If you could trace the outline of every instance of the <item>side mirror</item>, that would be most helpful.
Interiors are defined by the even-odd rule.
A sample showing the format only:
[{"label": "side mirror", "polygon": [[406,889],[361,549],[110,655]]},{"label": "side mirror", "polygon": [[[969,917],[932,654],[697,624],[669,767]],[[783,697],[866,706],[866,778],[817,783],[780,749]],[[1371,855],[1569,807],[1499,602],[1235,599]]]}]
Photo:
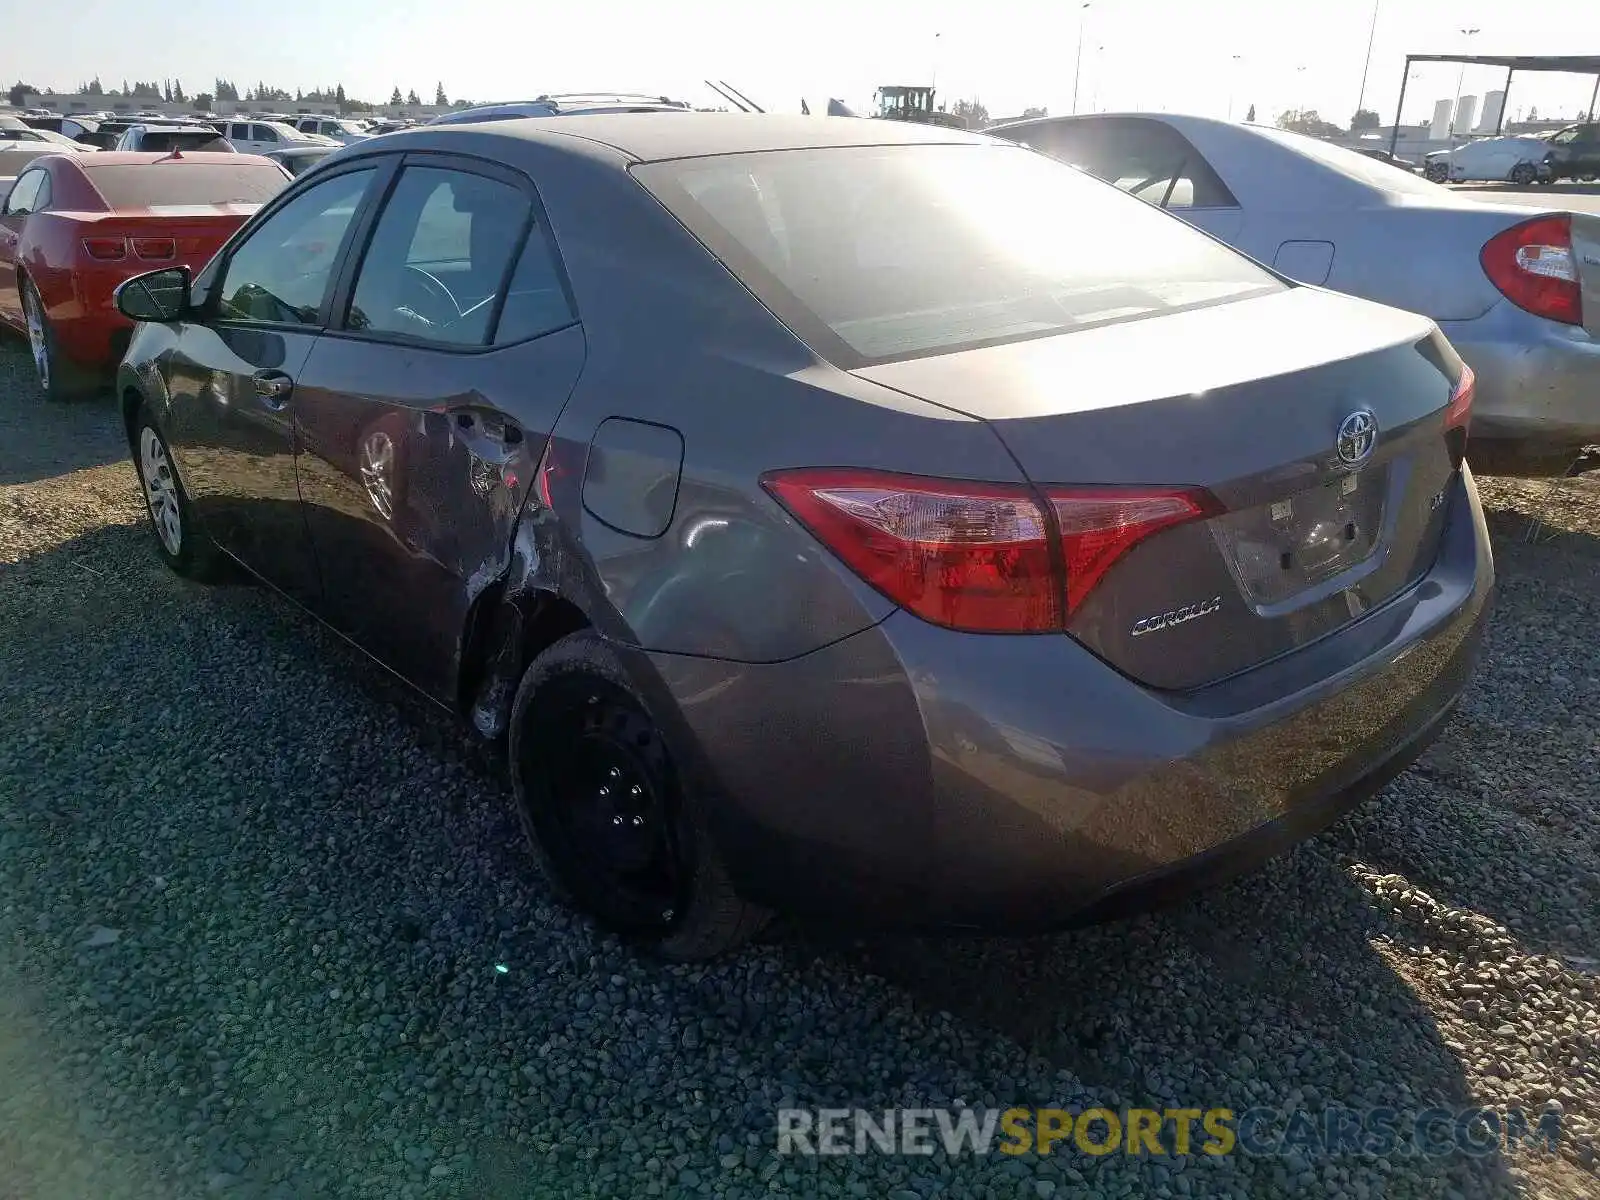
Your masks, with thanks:
[{"label": "side mirror", "polygon": [[164,323],[178,320],[190,309],[190,279],[187,267],[174,267],[148,272],[126,280],[114,290],[114,301],[120,313],[133,320]]}]

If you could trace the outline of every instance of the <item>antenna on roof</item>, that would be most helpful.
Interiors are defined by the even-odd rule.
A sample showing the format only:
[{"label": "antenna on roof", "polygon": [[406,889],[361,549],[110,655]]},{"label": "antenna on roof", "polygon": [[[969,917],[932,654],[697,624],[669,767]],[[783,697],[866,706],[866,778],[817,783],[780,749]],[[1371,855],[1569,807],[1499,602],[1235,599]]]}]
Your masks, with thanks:
[{"label": "antenna on roof", "polygon": [[749,112],[750,110],[747,104],[737,99],[727,90],[707,78],[704,82],[707,87],[718,93],[722,98],[728,101],[741,112]]},{"label": "antenna on roof", "polygon": [[747,104],[751,110],[757,113],[764,113],[764,109],[735,89],[726,80],[720,81],[725,88]]}]

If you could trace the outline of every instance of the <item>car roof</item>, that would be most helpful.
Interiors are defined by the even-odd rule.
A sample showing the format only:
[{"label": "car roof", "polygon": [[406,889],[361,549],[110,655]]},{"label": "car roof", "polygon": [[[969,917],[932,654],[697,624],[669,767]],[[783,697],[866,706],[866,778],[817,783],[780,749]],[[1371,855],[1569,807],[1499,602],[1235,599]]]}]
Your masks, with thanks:
[{"label": "car roof", "polygon": [[442,146],[455,137],[490,135],[558,145],[580,139],[607,147],[635,161],[645,161],[778,150],[871,145],[924,144],[988,144],[982,136],[943,127],[891,120],[774,114],[675,112],[587,114],[427,126],[384,137],[384,149],[422,142]]}]

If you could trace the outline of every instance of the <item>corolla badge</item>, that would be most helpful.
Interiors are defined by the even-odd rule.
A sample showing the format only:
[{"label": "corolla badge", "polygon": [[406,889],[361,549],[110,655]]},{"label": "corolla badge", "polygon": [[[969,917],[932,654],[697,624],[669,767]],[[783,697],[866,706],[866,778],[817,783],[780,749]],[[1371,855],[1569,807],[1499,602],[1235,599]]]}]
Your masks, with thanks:
[{"label": "corolla badge", "polygon": [[1378,439],[1378,425],[1375,417],[1370,411],[1362,409],[1351,413],[1339,425],[1336,437],[1336,451],[1341,464],[1351,468],[1360,467],[1373,455]]},{"label": "corolla badge", "polygon": [[1222,606],[1222,597],[1219,595],[1207,600],[1193,603],[1162,613],[1143,618],[1135,622],[1131,629],[1131,636],[1136,637],[1171,628],[1218,612]]}]

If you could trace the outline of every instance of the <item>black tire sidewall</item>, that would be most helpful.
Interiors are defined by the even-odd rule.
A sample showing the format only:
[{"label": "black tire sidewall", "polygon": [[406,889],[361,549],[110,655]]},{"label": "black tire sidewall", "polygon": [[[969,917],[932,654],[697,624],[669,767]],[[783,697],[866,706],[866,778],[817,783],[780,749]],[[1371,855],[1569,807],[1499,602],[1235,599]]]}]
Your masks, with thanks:
[{"label": "black tire sidewall", "polygon": [[[602,926],[671,960],[694,960],[709,957],[746,939],[763,925],[766,913],[737,899],[706,830],[700,806],[685,783],[671,742],[618,655],[600,635],[589,629],[559,639],[535,658],[524,673],[513,704],[508,744],[510,772],[518,815],[539,868],[558,899],[595,917]],[[557,861],[542,839],[532,806],[544,800],[540,784],[528,777],[525,766],[530,708],[535,694],[551,680],[575,675],[595,677],[625,692],[661,737],[671,775],[674,834],[685,853],[688,876],[680,909],[665,927],[624,927],[608,920],[583,899],[582,886],[569,874],[569,865]]]},{"label": "black tire sidewall", "polygon": [[47,389],[38,378],[36,365],[34,371],[35,387],[48,402],[65,402],[89,396],[97,389],[98,383],[93,372],[81,367],[67,356],[60,347],[46,307],[36,286],[28,276],[22,275],[20,284],[19,301],[23,293],[30,294],[40,314],[46,353],[49,363],[50,385]]}]

